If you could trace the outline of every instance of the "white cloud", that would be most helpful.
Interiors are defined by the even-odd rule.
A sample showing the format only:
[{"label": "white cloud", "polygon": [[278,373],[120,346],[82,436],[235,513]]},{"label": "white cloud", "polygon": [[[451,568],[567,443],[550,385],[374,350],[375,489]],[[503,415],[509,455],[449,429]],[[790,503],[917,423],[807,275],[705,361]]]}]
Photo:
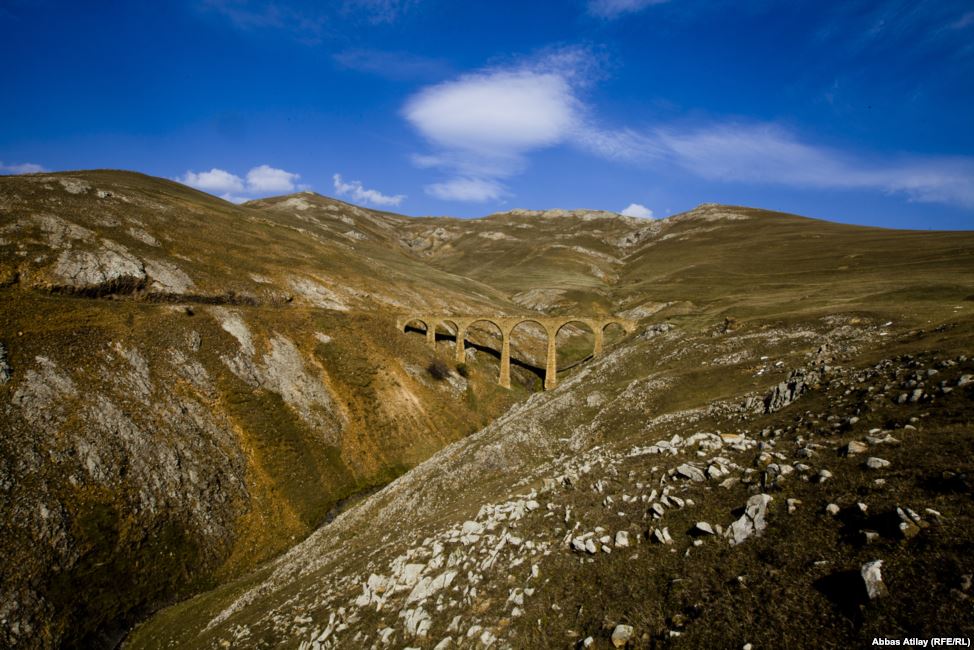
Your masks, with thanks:
[{"label": "white cloud", "polygon": [[622,211],[621,214],[626,216],[645,219],[652,219],[654,215],[652,210],[641,204],[636,203],[632,203]]},{"label": "white cloud", "polygon": [[0,175],[5,174],[12,174],[16,175],[23,174],[38,173],[46,171],[43,166],[33,163],[23,163],[5,164],[0,160]]},{"label": "white cloud", "polygon": [[189,186],[217,195],[226,200],[236,203],[241,203],[259,196],[291,192],[297,189],[306,189],[306,186],[296,186],[296,181],[300,178],[299,174],[272,167],[265,164],[250,169],[244,178],[222,169],[216,168],[202,172],[187,171],[182,177],[175,180]]},{"label": "white cloud", "polygon": [[650,6],[666,3],[669,0],[589,0],[588,5],[588,9],[591,14],[604,18],[613,19],[618,17],[624,14],[638,12]]},{"label": "white cloud", "polygon": [[370,204],[378,206],[398,206],[406,198],[405,195],[386,195],[376,190],[364,188],[360,181],[354,181],[345,182],[340,174],[336,173],[333,176],[334,188],[338,196],[348,196],[353,200],[357,202]]},{"label": "white cloud", "polygon": [[225,200],[237,204],[241,204],[245,202],[253,199],[254,197],[245,196],[237,195],[229,193],[225,193],[219,197]]},{"label": "white cloud", "polygon": [[406,118],[433,144],[451,150],[459,150],[491,156],[507,157],[561,142],[576,122],[575,101],[571,89],[564,79],[555,74],[526,71],[499,71],[487,74],[468,75],[456,80],[426,88],[408,101],[403,111]]},{"label": "white cloud", "polygon": [[208,192],[217,193],[244,192],[244,180],[238,176],[221,169],[214,168],[208,171],[197,173],[188,170],[182,178],[176,180],[182,183]]},{"label": "white cloud", "polygon": [[301,175],[280,169],[273,168],[265,164],[251,169],[246,176],[248,191],[252,193],[267,192],[289,192],[294,191],[296,187],[295,183]]},{"label": "white cloud", "polygon": [[425,187],[426,193],[438,199],[469,202],[483,202],[497,200],[509,195],[501,183],[487,179],[479,178],[467,178],[457,177],[444,182],[431,184]]},{"label": "white cloud", "polygon": [[582,49],[562,49],[548,52],[530,61],[504,68],[489,69],[425,88],[410,98],[402,109],[403,116],[435,149],[434,154],[418,154],[413,157],[414,164],[423,168],[440,168],[452,178],[425,188],[430,195],[458,200],[483,201],[499,198],[507,193],[500,181],[524,169],[526,153],[568,141],[583,122],[582,105],[576,95],[576,88],[585,84],[594,74],[597,57]]}]

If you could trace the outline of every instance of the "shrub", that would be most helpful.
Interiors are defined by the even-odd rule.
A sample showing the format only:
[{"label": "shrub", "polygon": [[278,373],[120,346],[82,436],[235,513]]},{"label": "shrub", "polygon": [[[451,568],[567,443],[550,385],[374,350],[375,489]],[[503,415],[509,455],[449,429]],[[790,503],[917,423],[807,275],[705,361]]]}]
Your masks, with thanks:
[{"label": "shrub", "polygon": [[464,378],[469,378],[469,369],[466,364],[461,362],[456,365],[456,370],[459,375]]},{"label": "shrub", "polygon": [[450,370],[446,363],[438,358],[433,358],[427,367],[428,372],[435,380],[445,380],[450,374]]}]

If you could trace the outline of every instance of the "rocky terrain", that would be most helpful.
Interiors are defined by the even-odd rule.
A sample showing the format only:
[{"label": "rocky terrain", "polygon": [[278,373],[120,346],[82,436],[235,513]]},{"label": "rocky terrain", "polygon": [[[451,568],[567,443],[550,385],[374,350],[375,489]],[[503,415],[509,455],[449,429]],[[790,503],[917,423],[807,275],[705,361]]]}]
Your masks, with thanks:
[{"label": "rocky terrain", "polygon": [[[974,314],[974,235],[858,228],[747,208],[710,205],[657,222],[594,211],[512,211],[475,220],[401,217],[305,193],[236,206],[167,181],[120,171],[0,177],[0,507],[3,511],[0,645],[17,647],[172,647],[753,647],[866,645],[873,636],[973,635],[970,544]],[[542,393],[536,369],[546,341],[527,327],[514,342],[513,390],[498,388],[496,346],[487,330],[472,332],[465,365],[453,365],[451,331],[431,351],[421,332],[396,333],[395,317],[408,311],[508,314],[618,314],[641,322],[635,335],[610,339],[605,356],[578,364],[591,352],[591,335],[580,325],[559,338],[560,386]]]}]

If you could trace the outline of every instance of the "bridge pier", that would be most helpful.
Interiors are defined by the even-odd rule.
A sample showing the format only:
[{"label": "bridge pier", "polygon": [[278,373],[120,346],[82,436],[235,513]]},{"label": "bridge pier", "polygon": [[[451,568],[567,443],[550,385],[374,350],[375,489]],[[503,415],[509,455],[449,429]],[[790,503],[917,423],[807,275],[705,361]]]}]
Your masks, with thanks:
[{"label": "bridge pier", "polygon": [[596,325],[595,327],[592,327],[594,335],[593,359],[601,356],[603,351],[603,330],[601,326]]},{"label": "bridge pier", "polygon": [[556,333],[548,331],[548,340],[544,388],[546,390],[551,390],[557,386],[557,375]]},{"label": "bridge pier", "polygon": [[510,378],[510,340],[511,332],[509,330],[501,332],[503,338],[500,365],[500,370],[499,385],[507,389],[511,389]]},{"label": "bridge pier", "polygon": [[460,364],[465,362],[465,339],[466,327],[458,322],[455,346],[456,354],[456,363]]},{"label": "bridge pier", "polygon": [[426,338],[427,336],[427,341],[435,350],[436,338],[436,321],[432,322],[428,322],[427,325]]}]

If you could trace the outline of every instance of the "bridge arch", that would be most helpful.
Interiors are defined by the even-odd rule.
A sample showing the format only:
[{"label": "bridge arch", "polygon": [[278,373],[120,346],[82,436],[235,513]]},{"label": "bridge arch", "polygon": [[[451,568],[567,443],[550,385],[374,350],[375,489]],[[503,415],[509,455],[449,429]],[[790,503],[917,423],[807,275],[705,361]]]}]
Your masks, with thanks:
[{"label": "bridge arch", "polygon": [[592,346],[591,359],[600,356],[602,352],[602,334],[601,323],[597,320],[586,318],[570,318],[570,317],[559,324],[555,333],[557,346],[557,335],[570,326],[575,325],[581,325],[592,335]]},{"label": "bridge arch", "polygon": [[[502,344],[499,377],[499,384],[506,388],[510,388],[509,369],[509,333],[499,320],[489,317],[454,318],[457,324],[456,349],[456,357],[457,363],[463,363],[465,358],[466,339],[470,328],[485,322],[493,327],[500,336]],[[505,372],[505,350],[508,364]]]},{"label": "bridge arch", "polygon": [[[509,341],[516,329],[526,324],[533,324],[539,326],[544,333],[545,343],[545,359],[544,386],[547,387],[552,376],[551,365],[551,361],[555,348],[554,344],[555,332],[551,322],[547,322],[549,319],[529,317],[511,319],[508,331],[508,350],[509,348]],[[510,363],[508,354],[508,369]]]},{"label": "bridge arch", "polygon": [[466,316],[421,314],[407,315],[397,319],[397,328],[406,332],[411,323],[419,323],[425,327],[428,341],[435,349],[437,328],[441,325],[453,325],[456,330],[456,357],[458,364],[465,360],[465,345],[467,333],[472,326],[487,323],[496,328],[501,338],[501,362],[499,384],[510,389],[510,341],[513,330],[525,323],[536,323],[546,332],[547,346],[544,387],[549,390],[557,385],[557,355],[556,342],[558,333],[569,324],[579,323],[587,327],[594,334],[593,357],[601,356],[605,332],[611,325],[618,325],[626,334],[635,331],[636,322],[617,318],[594,318],[567,316],[558,317],[536,316],[502,316],[498,317],[474,315]]},{"label": "bridge arch", "polygon": [[459,332],[459,326],[455,318],[440,318],[437,323],[434,330],[434,340],[448,340],[451,336],[456,337]]},{"label": "bridge arch", "polygon": [[413,317],[411,318],[404,318],[399,329],[405,332],[412,324],[417,323],[421,324],[424,332],[429,329],[429,325],[425,319],[418,317]]}]

